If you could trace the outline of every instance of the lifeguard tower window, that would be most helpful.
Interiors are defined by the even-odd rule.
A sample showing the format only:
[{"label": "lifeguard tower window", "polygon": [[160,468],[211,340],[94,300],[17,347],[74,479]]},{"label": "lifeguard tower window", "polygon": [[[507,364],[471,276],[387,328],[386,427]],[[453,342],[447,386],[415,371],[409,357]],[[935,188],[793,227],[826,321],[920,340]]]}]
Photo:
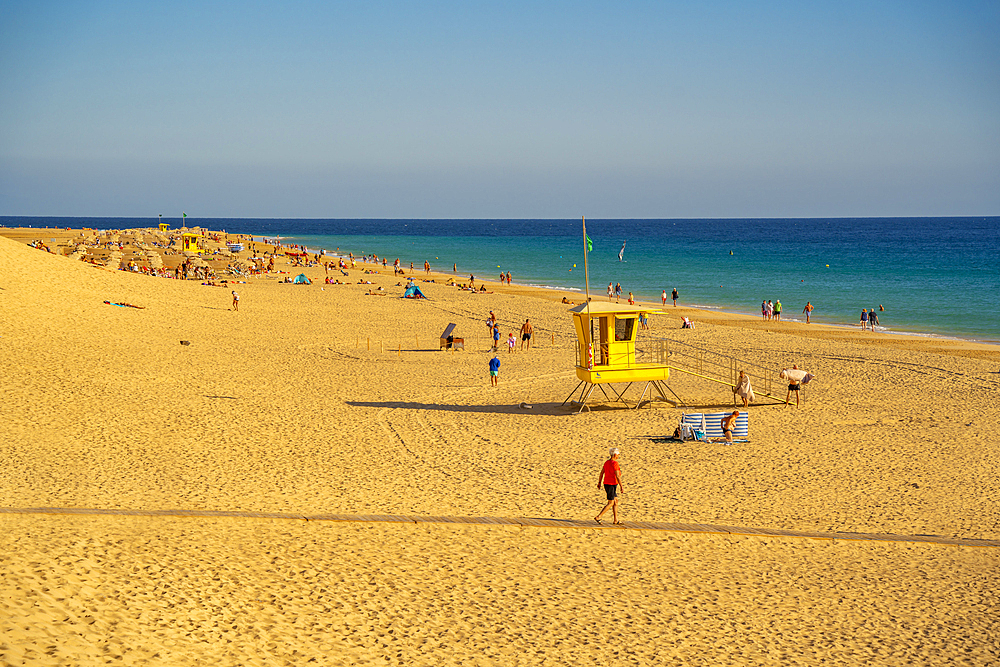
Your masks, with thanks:
[{"label": "lifeguard tower window", "polygon": [[634,317],[621,319],[617,318],[615,320],[615,341],[631,341],[635,321]]}]

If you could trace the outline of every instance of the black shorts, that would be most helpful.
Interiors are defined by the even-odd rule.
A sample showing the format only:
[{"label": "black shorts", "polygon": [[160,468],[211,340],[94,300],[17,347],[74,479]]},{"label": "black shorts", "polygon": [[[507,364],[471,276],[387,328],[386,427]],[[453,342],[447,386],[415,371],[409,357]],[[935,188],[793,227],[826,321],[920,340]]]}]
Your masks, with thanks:
[{"label": "black shorts", "polygon": [[531,334],[529,333],[526,333],[522,334],[522,340],[525,341],[529,341],[531,338]]},{"label": "black shorts", "polygon": [[801,385],[797,384],[789,384],[788,389],[790,391],[799,391]]},{"label": "black shorts", "polygon": [[614,500],[617,496],[618,484],[604,484],[604,488],[607,494],[607,498],[609,501]]}]

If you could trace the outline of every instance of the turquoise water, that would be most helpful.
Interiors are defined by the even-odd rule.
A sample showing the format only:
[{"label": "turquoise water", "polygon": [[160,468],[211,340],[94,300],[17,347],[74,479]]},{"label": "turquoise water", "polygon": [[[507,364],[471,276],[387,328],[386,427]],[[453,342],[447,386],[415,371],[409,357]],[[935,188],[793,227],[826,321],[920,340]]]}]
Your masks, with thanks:
[{"label": "turquoise water", "polygon": [[[681,304],[758,315],[762,299],[781,300],[784,307],[783,319],[803,319],[802,308],[808,300],[815,306],[813,321],[856,326],[862,308],[885,306],[879,320],[888,331],[954,336],[1000,343],[1000,217],[952,218],[649,220],[587,220],[587,231],[595,246],[589,256],[591,296],[605,298],[608,281],[617,282],[643,300],[658,301],[662,290],[678,289]],[[581,220],[359,220],[188,219],[188,224],[240,233],[282,237],[291,242],[358,255],[375,254],[421,267],[426,259],[435,270],[449,271],[456,262],[460,274],[494,281],[501,270],[511,272],[514,282],[579,291],[584,288]],[[104,227],[152,226],[157,219],[29,218],[0,218],[0,224],[11,226],[19,224]],[[617,259],[623,240],[627,242],[622,262]]]},{"label": "turquoise water", "polygon": [[[589,256],[591,296],[605,298],[608,281],[622,284],[624,292],[632,291],[639,299],[657,301],[662,291],[677,288],[682,304],[758,315],[761,300],[782,300],[785,319],[804,320],[802,309],[808,300],[814,305],[814,322],[857,325],[862,308],[886,308],[878,317],[887,331],[958,336],[1000,342],[1000,219],[807,220],[591,221],[587,229],[595,248]],[[360,255],[373,253],[420,266],[426,258],[436,270],[449,270],[457,261],[460,274],[493,280],[501,270],[511,272],[515,282],[582,291],[584,287],[582,231],[580,221],[563,221],[553,231],[551,221],[538,222],[546,234],[531,234],[531,225],[521,221],[491,221],[489,235],[456,235],[466,224],[485,225],[484,221],[436,221],[447,228],[448,235],[394,234],[292,235],[294,242]],[[617,259],[623,241],[627,242],[622,262]]]}]

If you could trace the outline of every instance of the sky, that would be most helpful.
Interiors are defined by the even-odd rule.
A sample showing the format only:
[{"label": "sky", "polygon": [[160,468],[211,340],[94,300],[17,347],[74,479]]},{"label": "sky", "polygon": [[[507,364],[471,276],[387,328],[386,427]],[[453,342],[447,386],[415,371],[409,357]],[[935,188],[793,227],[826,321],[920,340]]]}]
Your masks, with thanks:
[{"label": "sky", "polygon": [[58,2],[0,2],[0,215],[137,216],[384,218],[615,218],[1000,215],[1000,3],[951,1],[707,2],[278,2]]}]

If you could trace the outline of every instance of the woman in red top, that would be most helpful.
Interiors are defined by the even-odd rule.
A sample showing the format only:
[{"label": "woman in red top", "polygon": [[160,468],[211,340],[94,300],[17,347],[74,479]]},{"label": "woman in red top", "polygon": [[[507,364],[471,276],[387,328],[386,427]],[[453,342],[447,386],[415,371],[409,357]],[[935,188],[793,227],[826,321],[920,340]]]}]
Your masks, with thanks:
[{"label": "woman in red top", "polygon": [[610,448],[609,453],[610,458],[605,462],[599,475],[598,488],[603,487],[606,492],[608,502],[599,514],[595,517],[595,521],[600,524],[601,518],[608,509],[612,509],[614,526],[620,524],[617,515],[617,496],[619,491],[623,491],[621,480],[621,470],[617,459],[620,453],[617,448]]}]

